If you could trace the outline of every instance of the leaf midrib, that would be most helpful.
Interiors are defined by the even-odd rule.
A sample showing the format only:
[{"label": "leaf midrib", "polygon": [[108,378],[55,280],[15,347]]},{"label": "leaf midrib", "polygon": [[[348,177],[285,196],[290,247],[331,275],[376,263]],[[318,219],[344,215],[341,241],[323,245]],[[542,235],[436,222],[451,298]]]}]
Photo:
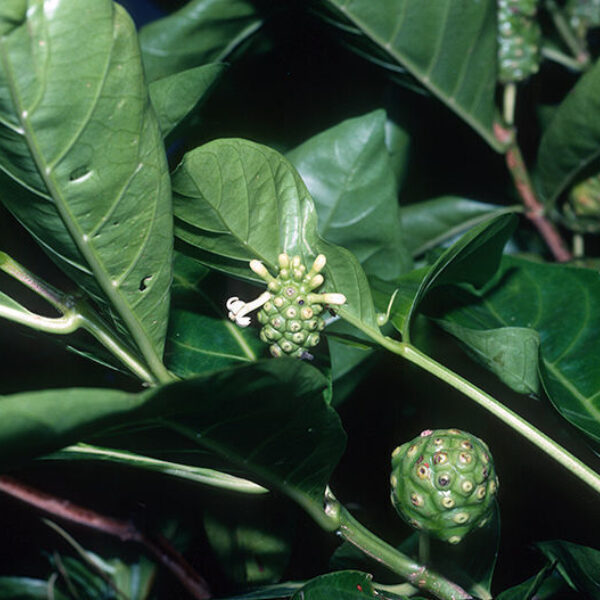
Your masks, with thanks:
[{"label": "leaf midrib", "polygon": [[362,23],[360,20],[349,13],[347,7],[338,3],[334,0],[328,0],[328,2],[333,3],[338,10],[342,11],[344,15],[368,37],[381,48],[385,50],[393,59],[405,66],[407,70],[421,82],[426,87],[431,91],[449,108],[457,114],[474,129],[497,151],[503,152],[505,148],[495,137],[492,132],[487,130],[483,125],[474,119],[457,103],[453,101],[454,97],[447,97],[445,93],[434,83],[428,77],[424,77],[422,72],[412,61],[395,50],[391,44],[384,42],[379,35],[370,28]]},{"label": "leaf midrib", "polygon": [[[151,341],[134,313],[106,275],[101,263],[92,245],[83,243],[83,234],[57,184],[53,176],[54,170],[47,171],[47,166],[40,149],[38,142],[23,105],[19,94],[14,84],[15,79],[14,72],[6,50],[4,38],[0,38],[0,59],[8,75],[7,79],[10,92],[25,139],[39,173],[47,188],[60,216],[76,246],[90,267],[96,280],[125,323],[142,354],[151,365],[158,366],[161,372],[162,362],[158,356]],[[115,44],[113,32],[113,40],[99,87],[101,90],[106,81]],[[100,92],[94,100],[94,109],[100,96]],[[89,115],[93,114],[93,110],[85,117],[88,123]]]}]

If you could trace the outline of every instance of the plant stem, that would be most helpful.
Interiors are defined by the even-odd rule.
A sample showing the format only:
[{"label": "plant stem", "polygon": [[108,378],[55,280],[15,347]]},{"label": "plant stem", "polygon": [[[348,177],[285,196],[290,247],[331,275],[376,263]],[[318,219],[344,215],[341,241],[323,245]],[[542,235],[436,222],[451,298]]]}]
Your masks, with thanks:
[{"label": "plant stem", "polygon": [[546,7],[552,17],[555,26],[559,34],[566,45],[572,53],[578,63],[584,68],[589,64],[590,58],[584,43],[574,33],[570,25],[565,18],[563,12],[554,0],[546,0]]},{"label": "plant stem", "polygon": [[449,369],[421,352],[412,345],[400,342],[387,337],[385,347],[395,353],[403,357],[434,375],[470,398],[528,440],[589,486],[600,495],[600,475],[593,470],[553,440],[524,419],[491,396]]},{"label": "plant stem", "polygon": [[581,72],[585,69],[581,62],[555,49],[548,46],[543,46],[541,52],[543,57],[549,60],[551,60],[568,68],[575,71]]},{"label": "plant stem", "polygon": [[571,260],[572,256],[558,229],[545,217],[543,205],[537,198],[519,147],[516,141],[514,129],[506,129],[496,124],[495,131],[498,139],[509,143],[505,156],[507,166],[512,177],[516,188],[527,210],[525,214],[537,229],[555,258],[559,262],[565,262]]},{"label": "plant stem", "polygon": [[205,600],[211,597],[207,583],[170,544],[163,536],[150,536],[139,530],[130,522],[112,518],[75,504],[65,499],[54,496],[22,483],[9,476],[0,476],[0,491],[20,501],[55,517],[74,523],[117,537],[123,541],[130,541],[142,544],[148,552],[173,574],[196,600]]},{"label": "plant stem", "polygon": [[339,526],[337,533],[344,539],[378,562],[406,579],[413,585],[420,589],[425,590],[442,600],[449,600],[468,599],[473,597],[457,585],[400,552],[374,534],[357,521],[339,502]]},{"label": "plant stem", "polygon": [[430,558],[430,537],[428,533],[424,531],[419,531],[419,538],[418,549],[419,561],[424,565],[428,565]]}]

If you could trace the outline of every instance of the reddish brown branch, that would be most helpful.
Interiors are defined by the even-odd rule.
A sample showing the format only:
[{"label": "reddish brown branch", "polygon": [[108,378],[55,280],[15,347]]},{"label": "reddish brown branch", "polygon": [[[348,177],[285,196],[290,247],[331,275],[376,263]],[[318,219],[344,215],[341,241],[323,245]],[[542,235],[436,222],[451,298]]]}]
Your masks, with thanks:
[{"label": "reddish brown branch", "polygon": [[199,600],[208,600],[211,595],[206,581],[192,568],[178,551],[162,536],[150,536],[137,529],[133,523],[112,518],[75,504],[67,500],[54,496],[22,483],[9,476],[0,476],[0,491],[45,513],[66,521],[84,526],[116,537],[123,541],[137,542],[145,547],[148,552],[177,578],[193,597]]},{"label": "reddish brown branch", "polygon": [[512,177],[516,188],[526,209],[525,215],[535,226],[557,262],[566,262],[572,259],[572,255],[560,233],[553,223],[546,218],[543,205],[537,198],[519,147],[514,140],[514,132],[495,124],[496,138],[509,146],[505,154],[507,166]]}]

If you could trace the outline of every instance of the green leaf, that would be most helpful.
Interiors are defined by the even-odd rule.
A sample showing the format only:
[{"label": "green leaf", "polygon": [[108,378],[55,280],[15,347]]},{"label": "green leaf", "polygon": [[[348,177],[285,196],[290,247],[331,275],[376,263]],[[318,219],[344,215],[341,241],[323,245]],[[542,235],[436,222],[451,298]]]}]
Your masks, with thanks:
[{"label": "green leaf", "polygon": [[[517,219],[511,214],[505,214],[484,222],[473,228],[442,254],[430,269],[420,283],[406,315],[403,319],[398,319],[397,315],[393,312],[392,322],[396,325],[401,324],[401,331],[404,341],[408,342],[410,338],[410,326],[421,302],[432,289],[450,283],[469,283],[475,286],[481,286],[493,276],[499,265],[503,248],[516,226]],[[413,282],[422,275],[418,272],[408,279]],[[400,307],[406,307],[407,303],[404,299]]]},{"label": "green leaf", "polygon": [[286,155],[298,171],[314,200],[319,219],[319,232],[328,241],[344,247],[353,252],[369,276],[376,276],[385,280],[394,278],[409,269],[412,261],[403,245],[403,234],[400,221],[396,190],[396,180],[386,142],[386,116],[384,110],[377,110],[363,116],[347,120],[313,137]]},{"label": "green leaf", "polygon": [[48,581],[24,577],[0,577],[0,600],[47,600],[51,597],[57,600],[67,600],[67,597],[55,587],[50,585]]},{"label": "green leaf", "polygon": [[165,475],[214,487],[252,494],[261,494],[268,491],[253,482],[211,469],[187,465],[168,461],[121,450],[80,443],[76,445],[67,447],[44,458],[44,460],[83,461],[105,461],[156,472]]},{"label": "green leaf", "polygon": [[495,112],[496,58],[496,8],[493,3],[462,0],[444,3],[418,0],[380,0],[375,3],[371,0],[321,0],[325,5],[334,8],[369,40],[375,48],[372,54],[383,52],[391,59],[406,69],[423,85],[480,134],[494,149],[501,150],[501,145],[496,139],[492,130]]},{"label": "green leaf", "polygon": [[531,600],[537,593],[543,584],[554,571],[554,564],[547,564],[534,576],[525,581],[502,592],[497,596],[497,600]]},{"label": "green leaf", "polygon": [[292,596],[291,600],[330,600],[334,598],[337,600],[362,600],[366,597],[372,597],[376,595],[375,589],[373,587],[370,575],[357,571],[341,571],[320,576],[308,582]]},{"label": "green leaf", "polygon": [[[355,257],[348,250],[323,241],[318,234],[315,207],[303,181],[290,163],[274,150],[248,141],[236,139],[221,139],[209,143],[186,154],[173,176],[174,202],[176,221],[176,235],[186,243],[197,248],[209,258],[209,263],[235,275],[256,281],[253,271],[240,269],[250,259],[259,259],[274,273],[276,269],[277,257],[281,252],[302,257],[307,264],[320,252],[326,256],[324,291],[334,291],[346,295],[347,303],[337,311],[345,319],[377,329],[376,316],[366,276]],[[233,261],[234,269],[229,268]]]},{"label": "green leaf", "polygon": [[552,206],[561,194],[584,169],[600,157],[600,121],[597,117],[600,113],[600,61],[588,73],[584,74],[560,105],[544,134],[540,143],[536,172],[539,190],[544,201]]},{"label": "green leaf", "polygon": [[140,31],[140,40],[145,68],[148,80],[152,81],[212,62],[223,62],[231,58],[232,54],[262,26],[263,19],[251,0],[192,0],[175,13],[144,26]]},{"label": "green leaf", "polygon": [[152,104],[156,112],[162,134],[164,138],[190,113],[199,102],[205,98],[224,72],[226,65],[218,64],[209,64],[179,72],[155,81],[149,85],[149,91]]},{"label": "green leaf", "polygon": [[203,281],[208,270],[197,262],[177,252],[174,263],[174,278],[172,290],[173,300],[165,358],[167,367],[182,378],[187,378],[207,372],[254,361],[264,353],[266,347],[259,339],[254,329],[241,329],[226,317],[225,298],[218,305],[211,296],[211,281]]},{"label": "green leaf", "polygon": [[537,547],[550,559],[558,561],[558,570],[572,587],[587,598],[596,599],[600,598],[600,550],[560,540],[537,543]]},{"label": "green leaf", "polygon": [[404,232],[404,242],[413,256],[418,256],[450,240],[482,222],[507,211],[504,207],[478,202],[460,197],[452,196],[446,196],[401,207],[401,215]]},{"label": "green leaf", "polygon": [[168,169],[157,121],[149,104],[134,26],[124,9],[108,0],[99,0],[89,4],[73,0],[64,0],[49,7],[39,3],[29,6],[23,0],[7,0],[0,10],[0,161],[2,191],[0,199],[27,228],[58,265],[97,300],[108,305],[125,336],[131,336],[155,371],[161,371],[160,358],[166,333],[171,273],[172,223]]},{"label": "green leaf", "polygon": [[219,506],[215,506],[205,511],[203,523],[207,538],[219,561],[220,566],[235,583],[245,585],[256,585],[276,582],[280,580],[288,564],[292,549],[292,542],[295,531],[295,516],[282,509],[281,505],[265,498],[266,502],[248,502],[248,498],[243,498],[243,506],[238,503],[233,504],[224,499]]},{"label": "green leaf", "polygon": [[600,360],[597,341],[600,330],[600,314],[592,308],[600,303],[600,282],[595,271],[558,265],[547,265],[504,256],[498,275],[487,288],[479,292],[448,294],[450,305],[435,312],[435,317],[475,330],[522,327],[537,332],[540,339],[540,356],[539,367],[542,384],[552,403],[567,420],[596,440],[600,440],[600,378],[596,366]]},{"label": "green leaf", "polygon": [[504,327],[496,329],[483,330],[464,327],[454,322],[441,320],[439,324],[464,344],[472,358],[490,370],[504,383],[516,392],[524,394],[535,394],[539,393],[538,358],[540,342],[538,333],[532,329],[516,327]]},{"label": "green leaf", "polygon": [[287,598],[293,595],[296,591],[302,587],[303,583],[289,582],[269,586],[265,586],[258,589],[241,595],[229,596],[227,598],[223,598],[220,600],[269,600]]},{"label": "green leaf", "polygon": [[317,369],[302,361],[281,358],[223,371],[151,389],[137,395],[102,389],[71,389],[17,394],[0,398],[0,444],[3,450],[0,460],[2,469],[29,457],[54,451],[112,427],[144,423],[167,425],[194,442],[220,455],[232,464],[245,470],[252,478],[283,491],[323,522],[328,522],[322,510],[324,489],[345,445],[345,436],[337,414],[323,400],[329,384]]}]

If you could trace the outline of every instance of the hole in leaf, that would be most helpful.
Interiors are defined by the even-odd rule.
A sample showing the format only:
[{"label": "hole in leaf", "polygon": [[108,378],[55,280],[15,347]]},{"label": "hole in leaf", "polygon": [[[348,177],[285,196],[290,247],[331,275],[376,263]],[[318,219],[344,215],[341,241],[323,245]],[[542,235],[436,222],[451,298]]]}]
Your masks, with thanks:
[{"label": "hole in leaf", "polygon": [[72,171],[69,176],[69,180],[72,182],[84,179],[91,173],[88,166],[84,165],[77,168]]},{"label": "hole in leaf", "polygon": [[141,279],[139,286],[139,291],[143,292],[147,289],[148,285],[148,284],[152,278],[151,274]]}]

